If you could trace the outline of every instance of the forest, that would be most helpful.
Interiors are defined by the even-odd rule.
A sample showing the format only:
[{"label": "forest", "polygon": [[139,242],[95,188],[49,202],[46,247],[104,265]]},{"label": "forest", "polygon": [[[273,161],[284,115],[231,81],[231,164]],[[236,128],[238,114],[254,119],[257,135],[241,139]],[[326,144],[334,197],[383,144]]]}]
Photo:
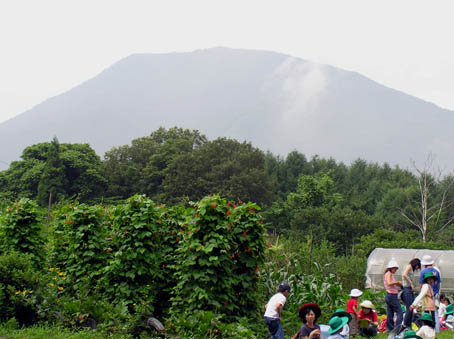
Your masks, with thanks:
[{"label": "forest", "polygon": [[[60,143],[57,138],[25,148],[21,157],[0,174],[0,298],[0,321],[6,329],[48,323],[68,329],[96,328],[104,336],[140,337],[153,331],[146,323],[151,314],[165,323],[167,337],[184,338],[260,338],[267,332],[261,318],[263,305],[282,280],[289,281],[294,291],[284,312],[286,334],[296,330],[299,326],[298,309],[303,302],[317,302],[322,307],[324,320],[338,307],[343,307],[350,288],[363,288],[366,257],[375,247],[450,249],[454,244],[453,175],[436,171],[433,159],[408,170],[358,159],[350,165],[316,156],[309,158],[296,150],[282,157],[254,147],[251,143],[225,138],[209,140],[198,131],[176,127],[158,129],[147,136],[132,140],[131,144],[112,148],[101,159],[89,145]],[[366,291],[366,296],[378,305],[384,304],[381,292]]]}]

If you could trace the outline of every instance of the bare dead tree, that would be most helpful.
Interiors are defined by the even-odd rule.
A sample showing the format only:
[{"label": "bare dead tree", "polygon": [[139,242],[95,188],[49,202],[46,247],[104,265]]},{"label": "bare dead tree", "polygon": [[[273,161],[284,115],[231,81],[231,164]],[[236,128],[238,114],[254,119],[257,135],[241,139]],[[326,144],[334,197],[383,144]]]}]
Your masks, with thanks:
[{"label": "bare dead tree", "polygon": [[[444,211],[454,203],[454,201],[448,201],[448,192],[454,187],[454,176],[447,177],[443,181],[442,170],[434,168],[434,159],[435,157],[433,153],[429,153],[422,169],[418,168],[413,160],[412,164],[418,176],[419,199],[413,202],[407,194],[407,199],[410,206],[410,212],[403,209],[399,209],[400,214],[409,222],[420,230],[424,244],[427,239],[427,234],[429,222],[433,222],[434,227],[433,231],[440,232],[454,221],[454,215],[450,217],[440,225],[442,215]],[[441,198],[438,202],[431,194],[437,185],[441,190]],[[416,209],[419,213],[415,213]]]}]

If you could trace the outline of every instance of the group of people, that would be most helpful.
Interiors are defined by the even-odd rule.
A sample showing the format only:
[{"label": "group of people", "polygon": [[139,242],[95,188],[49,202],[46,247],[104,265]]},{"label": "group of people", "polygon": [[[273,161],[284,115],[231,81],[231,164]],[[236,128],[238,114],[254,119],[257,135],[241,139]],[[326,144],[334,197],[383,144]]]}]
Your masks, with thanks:
[{"label": "group of people", "polygon": [[[434,266],[434,261],[430,255],[424,255],[421,260],[417,258],[412,259],[405,268],[402,277],[402,281],[396,281],[395,274],[399,268],[398,263],[393,259],[388,262],[383,279],[386,292],[385,300],[387,309],[386,320],[386,330],[390,333],[395,333],[398,338],[435,339],[436,334],[441,328],[454,329],[454,308],[449,299],[440,294],[442,280],[440,270]],[[345,309],[338,309],[329,319],[328,339],[346,339],[354,337],[358,334],[365,337],[373,337],[377,335],[379,323],[377,314],[371,301],[365,300],[361,302],[358,310],[358,300],[362,293],[359,289],[352,289]],[[267,304],[264,316],[266,324],[271,335],[271,339],[284,339],[284,333],[280,320],[282,309],[290,292],[290,286],[286,283],[282,283],[279,287],[277,294],[273,295]],[[303,324],[292,339],[322,339],[321,329],[317,322],[322,313],[320,307],[314,303],[305,303],[298,312]],[[419,294],[415,296],[414,276],[419,269]],[[420,327],[415,333],[412,329],[413,321]],[[422,310],[422,315],[418,314],[418,310]],[[405,306],[401,306],[401,300]]]},{"label": "group of people", "polygon": [[[360,310],[358,310],[357,300],[363,293],[357,289],[353,289],[350,293],[350,298],[346,306],[347,310],[342,309],[338,309],[331,315],[328,326],[328,339],[347,339],[354,336],[358,333],[364,336],[372,337],[377,335],[378,318],[374,306],[371,301],[365,300],[360,303]],[[264,318],[272,339],[284,339],[284,334],[281,322],[280,323],[282,309],[290,292],[290,286],[286,283],[282,283],[278,289],[278,293],[272,296],[265,307],[265,311]],[[320,307],[314,303],[306,303],[299,308],[299,316],[302,320],[303,324],[292,339],[322,339],[322,334],[320,326],[316,323],[322,313]]]},{"label": "group of people", "polygon": [[[397,281],[394,275],[400,267],[395,260],[391,260],[387,265],[384,276],[384,284],[386,292],[387,318],[386,326],[388,331],[402,332],[411,327],[412,322],[417,320],[422,325],[416,334],[425,339],[434,339],[446,317],[451,314],[449,309],[446,313],[446,307],[441,308],[442,313],[439,312],[440,306],[441,274],[439,269],[435,267],[433,258],[429,255],[424,255],[422,259],[416,258],[412,259],[405,268],[402,281]],[[415,297],[415,287],[413,283],[413,278],[417,270],[420,270],[419,277],[419,294]],[[405,305],[405,317],[403,313],[399,300],[399,287],[402,287],[401,299]],[[416,311],[420,308],[423,314],[418,320]],[[444,297],[443,302],[450,301]]]}]

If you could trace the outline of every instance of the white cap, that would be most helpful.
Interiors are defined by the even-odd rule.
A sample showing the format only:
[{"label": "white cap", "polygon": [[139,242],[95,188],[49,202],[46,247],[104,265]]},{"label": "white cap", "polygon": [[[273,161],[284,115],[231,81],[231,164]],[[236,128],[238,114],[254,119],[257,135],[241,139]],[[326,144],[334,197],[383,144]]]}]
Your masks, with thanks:
[{"label": "white cap", "polygon": [[387,269],[391,268],[395,268],[399,269],[399,266],[396,260],[395,259],[391,259],[388,263],[387,265]]},{"label": "white cap", "polygon": [[422,257],[421,264],[422,265],[433,265],[434,263],[434,261],[430,255],[425,255]]},{"label": "white cap", "polygon": [[349,295],[349,296],[354,297],[358,297],[362,295],[363,293],[363,292],[357,289],[352,289]]}]

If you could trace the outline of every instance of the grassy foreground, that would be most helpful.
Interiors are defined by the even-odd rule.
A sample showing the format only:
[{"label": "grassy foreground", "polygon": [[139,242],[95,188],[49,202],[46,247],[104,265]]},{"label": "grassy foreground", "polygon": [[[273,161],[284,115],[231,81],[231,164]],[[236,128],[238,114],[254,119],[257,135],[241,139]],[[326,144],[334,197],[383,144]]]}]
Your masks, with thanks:
[{"label": "grassy foreground", "polygon": [[19,339],[50,339],[108,339],[127,339],[132,338],[131,336],[117,335],[109,335],[106,333],[95,330],[83,330],[75,332],[64,328],[59,327],[39,326],[22,329],[11,329],[0,325],[0,339],[12,338]]},{"label": "grassy foreground", "polygon": [[[55,339],[127,339],[133,338],[131,336],[117,335],[111,335],[95,330],[86,330],[75,332],[63,328],[57,327],[40,326],[23,329],[10,329],[4,326],[0,325],[0,339],[46,339],[50,338]],[[450,339],[454,338],[454,332],[450,331],[444,331],[437,335],[436,339]],[[387,334],[380,334],[376,339],[387,339]],[[290,338],[288,335],[286,338]]]}]

